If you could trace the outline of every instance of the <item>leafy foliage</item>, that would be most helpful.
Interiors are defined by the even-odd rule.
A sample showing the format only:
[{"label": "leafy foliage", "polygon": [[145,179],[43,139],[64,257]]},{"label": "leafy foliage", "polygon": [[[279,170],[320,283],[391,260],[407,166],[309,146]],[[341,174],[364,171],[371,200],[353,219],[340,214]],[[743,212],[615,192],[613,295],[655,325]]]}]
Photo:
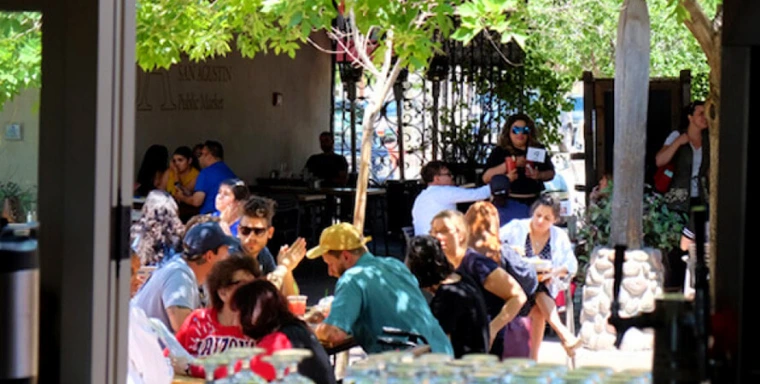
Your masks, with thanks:
[{"label": "leafy foliage", "polygon": [[10,100],[26,88],[39,88],[41,84],[41,14],[37,12],[0,12],[0,111],[6,101]]},{"label": "leafy foliage", "polygon": [[22,186],[15,182],[11,181],[0,181],[0,211],[2,211],[4,202],[8,199],[10,201],[12,213],[15,217],[13,217],[14,221],[19,222],[23,221],[25,218],[25,213],[32,209],[33,204],[36,202],[36,187],[31,186],[27,187]]},{"label": "leafy foliage", "polygon": [[[656,248],[667,252],[679,244],[683,227],[687,221],[687,216],[682,213],[669,209],[662,195],[653,191],[648,185],[644,195],[643,244],[648,247]],[[578,226],[578,235],[579,243],[583,245],[575,250],[580,263],[584,265],[588,262],[590,254],[595,246],[609,246],[610,236],[610,222],[612,206],[612,188],[613,182],[609,182],[607,187],[601,191],[602,198],[598,201],[589,205]]]},{"label": "leafy foliage", "polygon": [[[456,163],[465,164],[473,168],[478,165],[484,164],[491,148],[486,144],[486,139],[492,132],[488,127],[482,126],[479,120],[470,114],[464,118],[464,121],[456,122],[451,119],[452,112],[449,108],[444,107],[440,109],[441,128],[439,144],[441,148],[442,160],[448,163],[452,164]],[[459,108],[466,108],[466,105],[460,105]]]}]

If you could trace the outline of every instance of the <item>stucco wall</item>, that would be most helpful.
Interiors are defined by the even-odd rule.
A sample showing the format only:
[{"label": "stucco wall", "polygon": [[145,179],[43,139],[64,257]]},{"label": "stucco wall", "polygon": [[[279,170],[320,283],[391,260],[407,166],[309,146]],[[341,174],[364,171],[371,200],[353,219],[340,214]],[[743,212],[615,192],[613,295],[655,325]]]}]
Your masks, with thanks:
[{"label": "stucco wall", "polygon": [[[6,103],[0,111],[0,181],[13,181],[24,187],[37,186],[38,170],[39,130],[39,109],[40,89],[29,89],[24,91],[12,100]],[[7,140],[5,136],[6,126],[15,123],[21,124],[21,140]]]},{"label": "stucco wall", "polygon": [[[304,47],[298,51],[294,60],[285,55],[257,55],[253,60],[242,58],[235,50],[226,57],[199,63],[184,62],[174,66],[169,70],[146,74],[138,69],[135,172],[137,172],[145,150],[152,144],[164,144],[171,152],[180,145],[192,146],[207,139],[219,140],[224,147],[225,160],[237,174],[247,182],[253,182],[256,177],[267,176],[272,169],[279,169],[281,163],[287,163],[289,170],[299,173],[309,155],[319,151],[318,136],[321,131],[329,130],[330,119],[331,57],[311,47]],[[273,107],[273,93],[282,94],[282,104]]]}]

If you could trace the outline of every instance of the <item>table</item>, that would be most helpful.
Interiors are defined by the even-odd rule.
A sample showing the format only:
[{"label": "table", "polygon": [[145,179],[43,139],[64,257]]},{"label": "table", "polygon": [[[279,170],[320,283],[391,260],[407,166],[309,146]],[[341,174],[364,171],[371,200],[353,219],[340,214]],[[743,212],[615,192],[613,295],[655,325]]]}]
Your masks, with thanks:
[{"label": "table", "polygon": [[320,341],[328,355],[335,355],[342,352],[350,350],[350,349],[359,345],[353,337],[350,337],[345,340],[339,343],[334,344],[324,341]]},{"label": "table", "polygon": [[172,381],[172,384],[184,384],[199,383],[203,383],[207,382],[204,379],[198,378],[182,375],[175,375]]}]

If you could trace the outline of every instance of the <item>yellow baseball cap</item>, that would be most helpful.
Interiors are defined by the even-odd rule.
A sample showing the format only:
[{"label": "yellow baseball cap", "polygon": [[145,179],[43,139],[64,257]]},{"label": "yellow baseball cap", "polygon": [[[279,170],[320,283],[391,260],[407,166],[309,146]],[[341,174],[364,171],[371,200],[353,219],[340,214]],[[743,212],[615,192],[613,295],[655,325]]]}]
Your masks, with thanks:
[{"label": "yellow baseball cap", "polygon": [[309,250],[306,255],[307,258],[312,259],[318,258],[328,251],[351,250],[360,248],[370,241],[371,237],[365,237],[360,233],[356,227],[348,223],[338,223],[324,229],[320,237],[319,245]]}]

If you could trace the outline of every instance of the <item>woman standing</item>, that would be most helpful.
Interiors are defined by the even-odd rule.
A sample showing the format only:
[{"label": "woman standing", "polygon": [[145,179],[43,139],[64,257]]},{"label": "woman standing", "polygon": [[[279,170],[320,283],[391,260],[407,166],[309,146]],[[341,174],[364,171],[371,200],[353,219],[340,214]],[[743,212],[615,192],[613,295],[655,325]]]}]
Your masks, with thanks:
[{"label": "woman standing", "polygon": [[243,207],[250,195],[249,189],[243,181],[239,179],[225,179],[220,185],[216,196],[215,205],[216,210],[213,215],[220,217],[220,223],[225,231],[228,231],[231,236],[237,238],[240,221],[243,215]]},{"label": "woman standing", "polygon": [[166,190],[168,163],[169,157],[167,148],[162,145],[151,145],[145,153],[137,175],[137,179],[135,187],[135,196],[147,196],[149,192],[155,189]]},{"label": "woman standing", "polygon": [[475,281],[485,301],[489,319],[490,353],[501,357],[503,353],[503,346],[504,328],[518,313],[527,300],[526,295],[519,283],[494,261],[468,247],[468,231],[463,214],[457,211],[445,210],[434,216],[431,225],[431,235],[439,240],[444,253],[459,274],[465,274]]},{"label": "woman standing", "polygon": [[574,350],[580,346],[581,340],[571,333],[562,323],[556,310],[555,297],[560,291],[567,288],[567,283],[562,281],[561,277],[573,276],[577,272],[578,264],[568,236],[562,229],[554,225],[559,217],[559,202],[548,196],[541,196],[533,205],[531,219],[513,220],[500,230],[500,239],[504,242],[524,250],[524,257],[535,257],[551,261],[552,265],[551,271],[540,278],[542,282],[538,287],[535,294],[531,299],[535,305],[530,313],[531,321],[531,358],[536,359],[540,344],[543,339],[546,321],[557,332],[568,355],[574,355]]},{"label": "woman standing", "polygon": [[[508,212],[507,216],[511,219],[524,218],[530,217],[530,207],[544,189],[544,182],[554,179],[555,174],[554,167],[546,147],[538,142],[536,137],[537,133],[535,124],[529,116],[522,113],[509,116],[499,137],[498,146],[494,147],[486,163],[486,171],[483,176],[483,181],[488,184],[492,177],[499,174],[507,175],[510,181]],[[527,160],[531,157],[536,160]]]}]

